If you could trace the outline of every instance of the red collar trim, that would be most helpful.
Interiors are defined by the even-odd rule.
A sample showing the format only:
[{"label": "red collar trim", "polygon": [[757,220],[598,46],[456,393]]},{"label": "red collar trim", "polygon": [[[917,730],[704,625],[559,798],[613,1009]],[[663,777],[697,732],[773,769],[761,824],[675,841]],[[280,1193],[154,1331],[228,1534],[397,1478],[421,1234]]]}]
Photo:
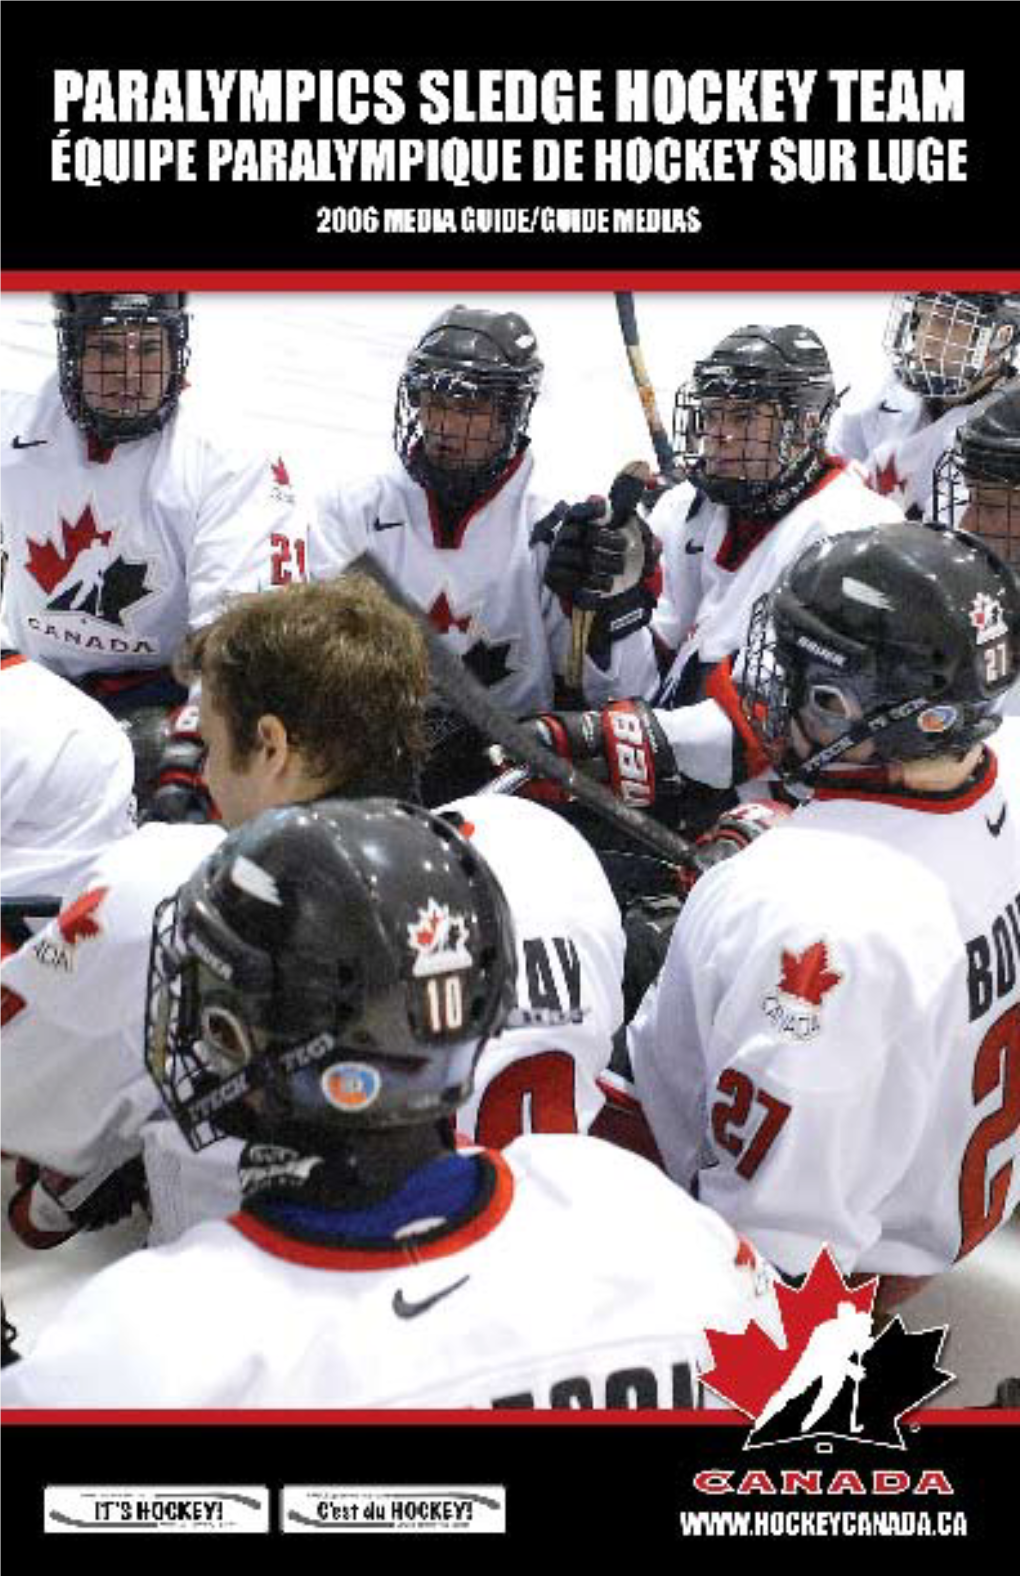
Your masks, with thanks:
[{"label": "red collar trim", "polygon": [[449,550],[460,548],[469,524],[477,515],[502,489],[517,471],[524,460],[527,449],[522,448],[488,490],[472,503],[459,521],[452,540],[448,541],[442,535],[437,500],[431,489],[425,489],[434,544],[438,549]]},{"label": "red collar trim", "polygon": [[[785,515],[757,520],[753,518],[743,518],[730,514],[724,538],[715,556],[716,565],[732,573],[737,572],[760,544],[785,517]],[[816,481],[797,501],[794,507],[807,498],[815,496],[846,469],[846,461],[826,455],[826,468]]]},{"label": "red collar trim", "polygon": [[18,652],[4,656],[0,662],[0,671],[19,665],[26,662],[27,658]]},{"label": "red collar trim", "polygon": [[341,1271],[378,1271],[451,1256],[485,1237],[499,1225],[509,1210],[514,1194],[514,1179],[509,1167],[499,1153],[486,1150],[483,1155],[496,1171],[495,1188],[487,1206],[464,1226],[428,1244],[415,1246],[410,1240],[406,1246],[390,1249],[339,1249],[310,1244],[291,1238],[242,1211],[230,1217],[228,1223],[260,1249],[282,1260],[314,1268]]},{"label": "red collar trim", "polygon": [[914,794],[835,788],[815,787],[814,798],[820,800],[837,800],[850,799],[863,802],[884,804],[932,814],[955,814],[970,808],[989,792],[997,781],[998,763],[993,751],[987,750],[984,771],[972,786],[950,797],[929,797],[919,794]]}]

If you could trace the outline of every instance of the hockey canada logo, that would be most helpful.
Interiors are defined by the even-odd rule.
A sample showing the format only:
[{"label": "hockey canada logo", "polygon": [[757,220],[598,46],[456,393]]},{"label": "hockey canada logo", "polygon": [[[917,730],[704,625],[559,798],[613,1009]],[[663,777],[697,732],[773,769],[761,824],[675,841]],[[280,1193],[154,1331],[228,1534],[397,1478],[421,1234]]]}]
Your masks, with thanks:
[{"label": "hockey canada logo", "polygon": [[983,592],[975,594],[969,613],[970,621],[976,632],[976,644],[981,646],[994,639],[1007,638],[1009,632],[1006,624],[1002,605],[999,600]]},{"label": "hockey canada logo", "polygon": [[760,1326],[752,1323],[742,1336],[707,1331],[714,1365],[703,1377],[707,1387],[754,1421],[744,1448],[798,1441],[813,1435],[827,1435],[868,1444],[905,1448],[899,1420],[945,1387],[955,1376],[938,1367],[938,1358],[947,1333],[945,1326],[918,1332],[906,1332],[898,1315],[876,1334],[871,1313],[878,1285],[877,1277],[849,1289],[826,1248],[822,1249],[801,1288],[776,1285],[786,1339],[785,1348],[777,1347]]},{"label": "hockey canada logo", "polygon": [[108,887],[99,887],[87,891],[59,914],[52,925],[40,933],[32,943],[33,954],[40,965],[60,973],[70,974],[74,972],[78,944],[98,938],[103,929],[97,918],[98,912],[108,892]]},{"label": "hockey canada logo", "polygon": [[419,910],[416,920],[407,927],[408,941],[414,955],[413,974],[417,979],[469,969],[474,961],[467,945],[467,925],[463,915],[452,913],[447,905],[441,905],[430,899],[426,907]]},{"label": "hockey canada logo", "polygon": [[841,983],[845,976],[831,967],[828,944],[820,939],[798,952],[783,949],[781,955],[781,973],[776,987],[763,998],[762,1009],[779,1032],[799,1040],[806,1040],[817,1034],[821,1026],[821,1013],[826,995]]},{"label": "hockey canada logo", "polygon": [[60,545],[51,540],[41,543],[29,538],[27,570],[46,595],[46,610],[53,613],[78,613],[119,628],[125,628],[124,613],[151,595],[155,588],[146,581],[150,566],[146,560],[131,559],[116,551],[115,530],[99,528],[90,504],[73,524],[60,518]]}]

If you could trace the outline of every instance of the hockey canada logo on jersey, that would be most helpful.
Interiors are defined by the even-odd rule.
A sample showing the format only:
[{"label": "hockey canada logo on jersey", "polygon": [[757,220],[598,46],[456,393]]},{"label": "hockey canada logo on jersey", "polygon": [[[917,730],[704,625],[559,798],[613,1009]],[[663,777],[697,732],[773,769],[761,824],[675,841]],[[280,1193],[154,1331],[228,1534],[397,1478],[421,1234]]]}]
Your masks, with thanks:
[{"label": "hockey canada logo on jersey", "polygon": [[46,610],[52,613],[78,614],[121,629],[125,627],[124,614],[157,589],[148,583],[149,563],[143,559],[131,559],[116,550],[116,529],[101,529],[89,504],[73,524],[60,518],[60,542],[28,540],[27,571],[44,592]]},{"label": "hockey canada logo on jersey", "polygon": [[271,495],[274,501],[293,505],[295,497],[288,470],[282,456],[270,465],[273,482],[271,489]]},{"label": "hockey canada logo on jersey", "polygon": [[976,632],[976,643],[981,646],[994,639],[1006,639],[1009,633],[1001,602],[982,591],[975,595],[969,614],[970,621]]},{"label": "hockey canada logo on jersey", "polygon": [[822,1248],[801,1288],[776,1284],[786,1343],[779,1348],[758,1324],[752,1322],[741,1336],[707,1331],[714,1366],[703,1377],[705,1386],[754,1421],[744,1448],[787,1443],[815,1435],[827,1435],[868,1444],[905,1448],[899,1420],[943,1389],[955,1376],[938,1366],[938,1358],[947,1333],[946,1326],[908,1333],[897,1315],[876,1334],[871,1313],[878,1286],[877,1276],[854,1288],[847,1287],[826,1246]]},{"label": "hockey canada logo on jersey", "polygon": [[57,916],[52,925],[47,927],[32,944],[32,951],[40,966],[67,974],[74,972],[77,948],[81,943],[95,939],[103,932],[97,916],[109,889],[105,887],[97,887],[84,893]]},{"label": "hockey canada logo on jersey", "polygon": [[778,1031],[795,1039],[806,1040],[817,1034],[821,1026],[821,1013],[826,995],[841,983],[845,976],[831,967],[828,944],[820,939],[799,952],[783,949],[781,955],[781,974],[776,987],[763,998],[762,1009]]},{"label": "hockey canada logo on jersey", "polygon": [[419,910],[416,920],[407,927],[408,941],[414,955],[413,974],[417,979],[469,969],[474,961],[467,945],[467,923],[462,915],[452,913],[447,905],[441,905],[430,899],[426,907]]}]

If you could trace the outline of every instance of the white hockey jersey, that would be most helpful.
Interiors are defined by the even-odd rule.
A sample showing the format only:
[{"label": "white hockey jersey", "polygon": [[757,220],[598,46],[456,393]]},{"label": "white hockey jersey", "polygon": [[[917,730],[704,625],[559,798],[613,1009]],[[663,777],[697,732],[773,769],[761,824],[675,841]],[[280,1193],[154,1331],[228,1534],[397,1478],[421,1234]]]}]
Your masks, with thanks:
[{"label": "white hockey jersey", "polygon": [[103,849],[134,830],[133,755],[127,736],[103,708],[72,685],[19,654],[9,654],[0,664],[0,889],[5,899],[44,894],[60,899],[76,889],[87,868]]},{"label": "white hockey jersey", "polygon": [[944,454],[952,447],[957,429],[1005,389],[1003,382],[978,401],[950,406],[933,420],[930,406],[924,397],[907,389],[890,374],[877,395],[862,404],[852,404],[838,410],[830,427],[829,442],[832,452],[860,464],[868,482],[875,491],[897,503],[908,518],[927,519],[933,518],[934,469]]},{"label": "white hockey jersey", "polygon": [[[516,458],[496,488],[468,510],[452,545],[443,544],[436,521],[434,498],[395,463],[391,470],[357,486],[338,489],[322,497],[310,546],[311,573],[315,579],[339,573],[362,554],[370,554],[421,609],[471,673],[492,691],[494,701],[516,717],[548,709],[554,704],[554,675],[564,673],[570,646],[570,621],[557,597],[542,584],[549,545],[529,542],[533,527],[550,513],[554,502],[532,490],[534,458],[527,448]],[[607,671],[585,660],[584,691],[593,706],[637,693],[652,657],[650,632],[644,628],[613,644]]]},{"label": "white hockey jersey", "polygon": [[650,518],[673,549],[664,557],[664,588],[652,624],[657,641],[677,654],[660,684],[651,683],[644,693],[651,701],[685,775],[719,789],[731,785],[733,728],[739,725],[733,688],[720,677],[719,665],[737,656],[743,646],[754,602],[773,587],[783,570],[807,547],[822,537],[897,521],[903,517],[897,504],[870,491],[857,474],[837,462],[783,518],[755,533],[736,529],[728,507],[713,502],[686,484],[667,492],[656,505]]},{"label": "white hockey jersey", "polygon": [[[494,869],[511,907],[517,936],[518,998],[512,1024],[485,1045],[476,1067],[473,1093],[457,1113],[457,1129],[464,1139],[497,1149],[528,1132],[586,1133],[604,1101],[597,1080],[609,1062],[613,1035],[623,1018],[622,978],[624,941],[619,909],[597,857],[579,833],[556,813],[528,801],[492,794],[465,797],[446,807],[463,817],[463,829]],[[241,1144],[225,1139],[195,1155],[171,1120],[157,1118],[147,1122],[142,1135],[152,1210],[151,1242],[170,1242],[197,1221],[229,1215],[241,1205],[237,1165]]]},{"label": "white hockey jersey", "polygon": [[152,920],[157,903],[174,892],[224,835],[220,827],[153,824],[113,843],[90,867],[80,887],[56,918],[0,965],[4,1024],[0,1112],[0,1139],[4,1151],[29,1158],[77,1178],[120,1163],[139,1151],[141,1126],[161,1101],[143,1061],[146,988]]},{"label": "white hockey jersey", "polygon": [[502,1154],[484,1151],[475,1158],[485,1182],[472,1213],[437,1229],[435,1218],[411,1224],[382,1249],[310,1246],[246,1214],[200,1225],[174,1244],[133,1254],[94,1277],[41,1334],[30,1356],[3,1371],[0,1392],[4,1408],[200,1408],[491,1409],[686,1408],[697,1403],[698,1375],[709,1363],[705,1329],[740,1333],[754,1319],[783,1339],[770,1274],[746,1242],[647,1163],[595,1139],[544,1135],[520,1139]]},{"label": "white hockey jersey", "polygon": [[474,1093],[458,1112],[458,1130],[487,1147],[502,1148],[524,1132],[587,1132],[604,1101],[596,1080],[609,1063],[613,1036],[623,1020],[622,978],[625,944],[619,908],[599,860],[579,832],[554,812],[525,800],[490,793],[463,798],[449,807],[465,817],[464,829],[497,875],[511,907],[517,937],[518,1001],[508,1028],[486,1044],[476,1068]]},{"label": "white hockey jersey", "polygon": [[978,783],[951,796],[840,794],[819,786],[811,803],[697,884],[677,925],[658,985],[649,992],[629,1033],[636,1090],[670,1174],[686,1186],[697,1176],[700,1197],[753,1239],[779,1268],[795,1274],[809,1269],[822,1241],[829,1244],[842,1269],[921,1277],[946,1269],[1010,1216],[1020,1196],[1020,725],[1010,719],[994,736]]},{"label": "white hockey jersey", "polygon": [[141,670],[168,666],[188,631],[216,616],[227,593],[262,589],[304,578],[308,523],[298,509],[283,456],[252,456],[206,436],[186,394],[175,416],[156,434],[103,451],[68,419],[54,378],[36,396],[3,396],[2,468],[4,541],[7,554],[3,641],[71,679],[91,673]]}]

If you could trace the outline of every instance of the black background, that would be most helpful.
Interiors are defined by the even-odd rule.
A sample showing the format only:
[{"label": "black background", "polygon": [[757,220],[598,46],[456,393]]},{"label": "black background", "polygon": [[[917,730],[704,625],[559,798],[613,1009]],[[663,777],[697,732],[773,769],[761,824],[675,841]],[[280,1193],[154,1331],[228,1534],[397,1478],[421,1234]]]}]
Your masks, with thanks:
[{"label": "black background", "polygon": [[[1003,10],[983,3],[940,16],[952,25],[932,26],[917,5],[486,4],[372,5],[93,4],[86,6],[7,3],[3,87],[4,269],[421,270],[997,270],[1016,267],[1015,50],[1001,34]],[[602,68],[608,89],[617,66],[655,69],[815,68],[819,71],[808,124],[677,125],[417,127],[412,114],[396,127],[367,124],[359,131],[369,136],[760,137],[759,171],[767,168],[770,137],[853,136],[860,150],[867,136],[967,138],[969,179],[965,185],[793,184],[559,185],[355,187],[335,184],[160,183],[94,187],[51,182],[52,72],[56,68],[402,68],[409,108],[418,71],[426,67]],[[699,235],[548,237],[334,236],[316,234],[317,206],[393,205],[701,208],[704,228]],[[821,119],[825,71],[834,67],[921,69],[967,69],[965,123],[837,126]],[[304,122],[287,126],[127,126],[125,136],[352,137],[360,129]],[[117,136],[115,126],[74,126],[79,135]]]},{"label": "black background", "polygon": [[[815,1442],[744,1450],[745,1427],[667,1420],[622,1422],[578,1417],[491,1423],[342,1423],[334,1415],[315,1423],[181,1423],[169,1426],[103,1425],[5,1429],[5,1521],[22,1563],[43,1537],[43,1486],[270,1486],[274,1532],[276,1491],[284,1485],[506,1486],[507,1532],[504,1538],[445,1538],[429,1552],[430,1561],[490,1564],[494,1554],[592,1555],[641,1561],[692,1552],[706,1569],[736,1555],[756,1567],[769,1551],[800,1552],[817,1567],[837,1545],[866,1556],[877,1550],[894,1557],[908,1548],[921,1565],[941,1556],[956,1563],[1007,1549],[1011,1540],[1016,1470],[1014,1429],[965,1423],[907,1426],[902,1451],[834,1439],[831,1451]],[[677,1526],[680,1510],[838,1512],[964,1512],[969,1525],[967,1538],[682,1538]],[[942,1471],[953,1494],[699,1494],[691,1483],[696,1472],[731,1469],[735,1488],[749,1470],[766,1471],[778,1489],[782,1469],[820,1469],[825,1484],[840,1470],[854,1470],[868,1488],[875,1469],[906,1471],[915,1486],[924,1470]],[[254,1536],[220,1542],[213,1557],[207,1537],[182,1546],[198,1568],[232,1558],[278,1564],[279,1536]],[[339,1567],[344,1554],[373,1535],[344,1534],[284,1545],[298,1568]],[[139,1549],[153,1541],[144,1534],[96,1534],[97,1569],[139,1568]],[[176,1566],[183,1559],[181,1543],[162,1543]]]},{"label": "black background", "polygon": [[[915,5],[345,5],[109,4],[41,6],[8,1],[4,13],[2,161],[5,277],[30,271],[55,285],[84,270],[225,271],[235,289],[252,270],[398,271],[428,289],[430,272],[565,270],[576,289],[590,270],[615,270],[621,284],[646,270],[697,270],[748,270],[765,287],[773,271],[809,272],[820,290],[829,271],[953,273],[957,285],[983,271],[1017,270],[1016,219],[1015,51],[998,8],[978,3],[938,13]],[[50,183],[52,71],[57,67],[321,67],[402,67],[407,82],[426,66],[658,68],[967,68],[967,118],[962,126],[825,127],[814,110],[810,126],[563,127],[562,136],[857,136],[966,136],[970,146],[966,186],[778,186],[771,183],[625,188],[564,186],[377,189],[245,184],[84,187]],[[20,1560],[42,1535],[42,1489],[46,1483],[443,1483],[506,1483],[511,1548],[625,1555],[678,1552],[677,1509],[963,1509],[971,1520],[971,1537],[947,1547],[962,1556],[1007,1545],[1012,1529],[1017,1434],[991,1425],[927,1426],[909,1437],[905,1454],[847,1444],[825,1459],[801,1447],[744,1453],[742,1428],[559,1421],[483,1427],[388,1423],[79,1425],[8,1427],[5,1431],[5,1527]],[[351,207],[385,200],[391,206],[701,207],[705,229],[697,236],[551,239],[316,236],[314,210],[322,203]],[[954,1481],[956,1499],[701,1498],[689,1487],[694,1471],[709,1467],[826,1465],[872,1466],[939,1467]],[[103,1537],[102,1566],[139,1561],[138,1540]],[[278,1554],[279,1543],[248,1539],[225,1547],[258,1564]],[[313,1557],[309,1539],[295,1547],[303,1565],[336,1560],[344,1544]],[[492,1558],[489,1540],[461,1546],[461,1559]],[[798,1545],[814,1563],[833,1540]],[[525,127],[490,127],[477,134],[527,136]],[[379,135],[415,134],[409,120],[397,128],[364,128]],[[318,127],[281,127],[283,136],[316,136]],[[201,135],[190,127],[153,128],[158,134]],[[707,1540],[710,1561],[735,1550]],[[210,1558],[191,1543],[186,1550],[200,1568]],[[238,137],[274,131],[236,126]],[[336,126],[321,135],[354,135]]]}]

